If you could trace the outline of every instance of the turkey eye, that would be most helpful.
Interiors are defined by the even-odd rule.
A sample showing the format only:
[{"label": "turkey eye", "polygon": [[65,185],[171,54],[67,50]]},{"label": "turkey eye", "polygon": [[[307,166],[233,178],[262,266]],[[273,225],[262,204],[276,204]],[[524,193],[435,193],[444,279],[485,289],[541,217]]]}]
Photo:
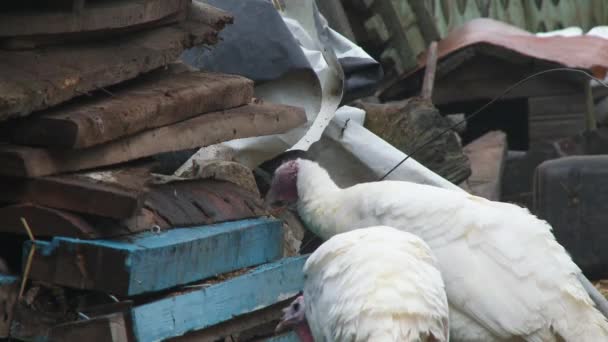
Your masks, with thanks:
[{"label": "turkey eye", "polygon": [[294,305],[294,309],[295,311],[299,311],[300,307],[300,304],[299,303],[295,303]]}]

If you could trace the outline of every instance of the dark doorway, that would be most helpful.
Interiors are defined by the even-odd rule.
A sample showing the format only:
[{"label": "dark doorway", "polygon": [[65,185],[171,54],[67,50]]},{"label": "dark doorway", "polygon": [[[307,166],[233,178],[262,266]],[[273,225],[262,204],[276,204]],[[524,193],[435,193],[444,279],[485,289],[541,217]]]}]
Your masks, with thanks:
[{"label": "dark doorway", "polygon": [[469,118],[470,114],[477,110],[491,100],[481,100],[462,102],[458,102],[437,106],[442,114],[448,114],[465,113],[467,117],[467,126],[466,131],[462,134],[463,144],[465,145],[486,133],[493,130],[500,130],[506,132],[509,149],[514,150],[527,151],[529,147],[528,120],[528,112],[527,99],[518,99],[499,101],[490,106],[473,118]]}]

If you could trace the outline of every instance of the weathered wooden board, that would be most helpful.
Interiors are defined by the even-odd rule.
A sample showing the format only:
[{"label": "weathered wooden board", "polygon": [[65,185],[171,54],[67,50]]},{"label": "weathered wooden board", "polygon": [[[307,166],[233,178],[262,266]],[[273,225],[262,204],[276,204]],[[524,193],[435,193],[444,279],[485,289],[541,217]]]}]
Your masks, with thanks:
[{"label": "weathered wooden board", "polygon": [[124,313],[115,313],[86,320],[62,324],[51,328],[49,332],[47,342],[80,342],[84,341],[91,342],[129,342],[128,335],[128,326]]},{"label": "weathered wooden board", "polygon": [[281,133],[304,124],[306,120],[305,112],[301,108],[274,104],[250,104],[228,110],[205,114],[172,125],[146,131],[115,141],[85,149],[61,151],[10,145],[0,146],[0,175],[23,177],[35,177],[80,170],[121,163],[161,153],[205,146],[233,139]]},{"label": "weathered wooden board", "polygon": [[[93,226],[77,215],[67,212],[33,204],[21,203],[22,204],[13,205],[0,208],[0,232],[26,235],[26,232],[21,221],[22,217],[26,219],[35,237],[66,236],[80,238],[95,238],[99,237],[99,232],[94,229]],[[121,235],[129,232],[127,228],[115,227],[107,227],[104,233],[110,235]]]},{"label": "weathered wooden board", "polygon": [[528,98],[529,136],[530,144],[535,145],[543,141],[550,141],[577,134],[585,129],[585,114],[586,109],[585,98],[581,88],[581,92],[568,95]]},{"label": "weathered wooden board", "polygon": [[231,183],[211,180],[191,180],[193,181],[175,182],[156,187],[146,196],[143,207],[161,216],[170,226],[164,226],[162,222],[156,223],[162,228],[200,224],[210,224],[225,221],[262,216],[266,214],[260,198],[256,195]]},{"label": "weathered wooden board", "polygon": [[[246,334],[251,334],[252,330],[258,332],[260,327],[268,327],[269,324],[273,329],[278,320],[282,317],[282,310],[290,304],[294,298],[290,298],[262,309],[246,314],[242,315],[230,320],[210,327],[205,329],[190,332],[182,336],[168,339],[167,341],[174,342],[212,342],[221,341],[230,336],[236,337],[240,341],[251,341]],[[266,335],[257,335],[261,337]]]},{"label": "weathered wooden board", "polygon": [[35,254],[31,269],[30,278],[73,288],[97,290],[118,295],[128,296],[166,289],[204,279],[219,274],[276,260],[282,256],[282,231],[280,221],[263,218],[224,223],[216,225],[174,229],[158,233],[151,232],[110,240],[81,240],[70,238],[57,237],[48,242],[36,242],[40,252]]},{"label": "weathered wooden board", "polygon": [[186,0],[124,0],[108,2],[92,2],[86,3],[82,10],[76,12],[45,10],[33,10],[26,12],[8,12],[0,14],[0,37],[42,35],[84,32],[119,29],[156,21],[176,13],[180,10],[184,10],[190,1]]},{"label": "weathered wooden board", "polygon": [[74,212],[118,219],[128,218],[134,216],[143,204],[143,196],[149,189],[148,185],[151,179],[150,172],[156,164],[152,162],[143,162],[121,167],[67,175],[55,176],[27,179],[0,179],[0,186],[3,190],[0,194],[0,200],[9,203],[20,203],[27,202],[58,209],[64,209]]},{"label": "weathered wooden board", "polygon": [[19,278],[13,276],[0,273],[0,338],[5,338],[9,336],[11,320],[12,322],[14,304],[17,300],[19,289]]},{"label": "weathered wooden board", "polygon": [[133,216],[141,205],[141,199],[138,192],[130,191],[110,184],[97,182],[76,176],[61,176],[21,180],[17,180],[12,182],[0,181],[3,191],[0,197],[3,201],[12,202],[29,202],[58,209],[72,210],[76,212],[121,219]]},{"label": "weathered wooden board", "polygon": [[98,41],[93,43],[50,47],[28,51],[5,51],[0,57],[0,121],[13,117],[25,116],[34,111],[50,107],[91,91],[133,78],[140,74],[170,63],[180,56],[183,50],[200,43],[213,44],[218,41],[218,30],[206,24],[187,20],[183,23],[124,35],[115,39]]},{"label": "weathered wooden board", "polygon": [[283,334],[279,335],[269,338],[261,340],[259,341],[262,342],[299,342],[300,340],[296,333],[294,332],[290,332]]},{"label": "weathered wooden board", "polygon": [[496,201],[500,200],[502,176],[506,161],[507,147],[507,141],[506,134],[500,131],[492,131],[484,135],[465,146],[463,150],[471,162],[471,167],[472,173],[467,182],[471,192],[475,195]]},{"label": "weathered wooden board", "polygon": [[58,107],[21,121],[12,131],[13,141],[19,144],[65,148],[84,148],[103,143],[148,129],[169,125],[201,114],[245,105],[251,101],[253,94],[253,81],[239,76],[216,73],[190,72],[170,73],[166,72],[153,78],[147,77],[125,89],[121,89],[112,96],[105,94],[99,94],[96,99]]},{"label": "weathered wooden board", "polygon": [[237,316],[259,310],[296,295],[303,288],[303,277],[302,268],[307,256],[300,256],[281,260],[277,262],[260,266],[245,274],[220,283],[189,292],[170,296],[132,309],[133,332],[137,341],[160,341],[168,338],[182,335],[189,331],[202,329],[232,319]]},{"label": "weathered wooden board", "polygon": [[[65,198],[69,193],[63,193],[60,188],[52,188],[53,193],[40,195],[39,199],[48,199],[47,206],[31,203],[22,203],[0,207],[0,232],[6,232],[27,235],[20,220],[21,216],[26,218],[36,237],[45,237],[60,236],[84,239],[107,238],[151,230],[154,226],[162,230],[174,227],[211,224],[257,217],[267,215],[262,202],[258,195],[227,182],[206,179],[175,182],[155,186],[151,188],[142,188],[137,192],[138,200],[142,205],[135,214],[120,221],[96,216],[81,216],[71,212],[50,208],[57,204],[78,203],[73,199],[83,195],[76,194],[73,198]],[[72,206],[72,209],[87,209],[87,207]],[[99,203],[100,208],[106,203]],[[111,207],[105,206],[105,211]],[[87,193],[86,187],[82,192]],[[32,196],[35,202],[36,197]]]}]

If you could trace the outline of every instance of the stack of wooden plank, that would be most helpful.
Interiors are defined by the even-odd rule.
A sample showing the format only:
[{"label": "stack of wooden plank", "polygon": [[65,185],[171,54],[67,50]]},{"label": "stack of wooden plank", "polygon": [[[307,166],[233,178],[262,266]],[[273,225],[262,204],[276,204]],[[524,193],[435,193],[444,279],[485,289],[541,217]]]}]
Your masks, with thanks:
[{"label": "stack of wooden plank", "polygon": [[[188,0],[127,0],[105,1],[63,0],[44,5],[13,1],[0,4],[0,220],[0,259],[6,259],[10,270],[0,270],[0,339],[9,336],[23,340],[96,341],[159,341],[195,331],[203,336],[221,336],[246,330],[277,318],[280,306],[300,291],[303,257],[282,259],[283,230],[280,221],[266,218],[258,193],[219,179],[189,179],[157,183],[155,155],[214,144],[233,139],[281,133],[305,123],[306,117],[303,109],[255,100],[252,80],[239,76],[193,70],[176,61],[184,50],[199,44],[213,45],[219,41],[218,32],[233,20],[229,14],[208,5]],[[29,228],[36,241],[27,237]],[[265,313],[248,315],[259,309]],[[220,322],[228,327],[216,328]]]}]

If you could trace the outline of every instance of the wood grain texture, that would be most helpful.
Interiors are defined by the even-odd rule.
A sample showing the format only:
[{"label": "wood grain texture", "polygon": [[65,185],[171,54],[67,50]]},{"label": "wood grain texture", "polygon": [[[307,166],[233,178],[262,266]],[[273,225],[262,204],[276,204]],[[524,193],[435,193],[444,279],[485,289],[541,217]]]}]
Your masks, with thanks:
[{"label": "wood grain texture", "polygon": [[241,315],[233,319],[217,324],[205,329],[190,332],[184,335],[168,339],[167,342],[214,342],[221,341],[230,336],[238,336],[239,340],[248,341],[252,341],[249,335],[259,336],[265,332],[259,328],[261,327],[273,329],[276,324],[283,314],[282,310],[290,304],[295,298],[290,298],[262,309],[247,314]]},{"label": "wood grain texture", "polygon": [[[37,205],[28,203],[23,203],[4,207],[0,207],[0,232],[27,235],[20,219],[22,217],[26,219],[35,237],[67,236],[86,239],[99,237],[99,234],[93,226],[77,215],[68,212]],[[116,227],[111,233],[106,229],[106,233],[118,235],[127,233],[128,229]]]},{"label": "wood grain texture", "polygon": [[115,141],[85,149],[61,151],[12,145],[0,146],[0,175],[23,177],[36,177],[111,165],[146,157],[160,153],[177,151],[216,144],[224,141],[248,137],[282,133],[306,123],[306,113],[300,108],[274,104],[251,104],[227,110],[205,114],[172,125],[146,131]]},{"label": "wood grain texture", "polygon": [[31,270],[30,278],[69,287],[102,291],[118,295],[128,296],[166,289],[204,279],[215,275],[276,260],[282,256],[282,234],[280,221],[261,218],[190,228],[180,228],[158,233],[150,232],[112,240],[81,240],[70,238],[55,237],[49,242],[36,242],[39,251],[35,255]]},{"label": "wood grain texture", "polygon": [[475,140],[464,147],[464,152],[470,160],[472,173],[467,182],[472,194],[495,201],[499,201],[501,194],[502,177],[506,161],[506,156],[508,148],[506,134],[500,131],[492,131]]},{"label": "wood grain texture", "polygon": [[84,341],[91,342],[129,342],[128,335],[128,325],[123,313],[115,313],[86,320],[62,324],[52,327],[49,332],[47,342],[80,342]]},{"label": "wood grain texture", "polygon": [[13,315],[13,307],[17,300],[20,282],[18,277],[0,273],[0,338],[5,338],[9,336],[10,326]]},{"label": "wood grain texture", "polygon": [[245,274],[220,283],[189,292],[175,295],[133,308],[132,312],[134,337],[140,341],[160,341],[168,338],[182,335],[189,331],[202,329],[266,307],[296,295],[303,288],[303,277],[302,268],[307,256],[300,256],[281,260],[277,262],[260,266]]},{"label": "wood grain texture", "polygon": [[148,184],[151,178],[150,172],[156,164],[151,162],[135,163],[120,167],[66,175],[45,177],[29,179],[0,179],[0,186],[3,190],[0,194],[0,200],[9,203],[28,203],[85,214],[120,219],[128,218],[134,216],[143,204],[143,196],[149,189]]},{"label": "wood grain texture", "polygon": [[64,148],[84,148],[107,142],[148,129],[161,127],[191,118],[200,114],[242,106],[250,102],[253,95],[253,81],[240,76],[215,73],[169,71],[156,73],[139,78],[125,89],[121,89],[112,96],[100,93],[95,99],[73,103],[54,108],[22,121],[12,130],[13,142],[24,145]]},{"label": "wood grain texture", "polygon": [[272,337],[265,339],[259,340],[259,342],[299,342],[300,340],[296,333],[294,332],[290,332],[283,334]]},{"label": "wood grain texture", "polygon": [[20,13],[9,12],[0,14],[0,36],[5,37],[76,33],[105,30],[119,29],[156,21],[176,13],[186,8],[188,0],[125,0],[109,2],[95,2],[84,5],[80,10],[75,12],[34,10]]},{"label": "wood grain texture", "polygon": [[6,51],[0,57],[0,121],[13,117],[20,117],[28,115],[34,111],[44,109],[66,101],[80,95],[133,78],[140,74],[170,63],[179,57],[182,51],[197,44],[215,44],[218,39],[218,30],[206,24],[188,19],[182,23],[123,35],[115,39],[92,42],[85,44],[59,45],[35,50],[15,51]]}]

